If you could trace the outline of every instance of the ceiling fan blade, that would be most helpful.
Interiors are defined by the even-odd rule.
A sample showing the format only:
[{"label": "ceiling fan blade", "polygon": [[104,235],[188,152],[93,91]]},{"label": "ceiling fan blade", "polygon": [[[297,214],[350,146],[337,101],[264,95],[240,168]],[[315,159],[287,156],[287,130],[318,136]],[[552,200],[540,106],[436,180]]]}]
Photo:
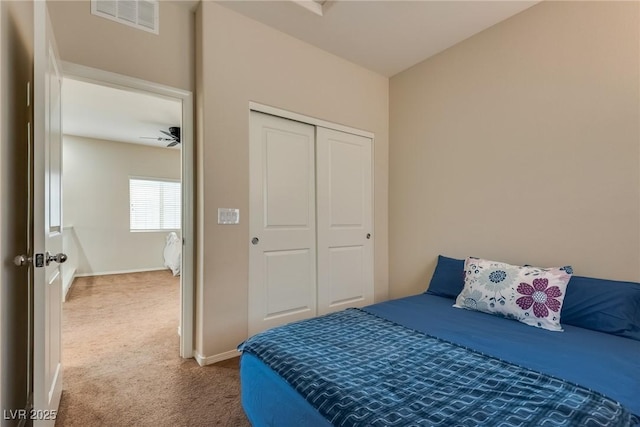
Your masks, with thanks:
[{"label": "ceiling fan blade", "polygon": [[173,135],[170,133],[166,131],[162,130],[160,130],[160,132],[172,138],[173,139],[175,138],[174,135]]},{"label": "ceiling fan blade", "polygon": [[178,144],[180,142],[176,140],[174,140],[174,141],[167,145],[167,147],[172,147]]},{"label": "ceiling fan blade", "polygon": [[155,137],[140,137],[138,138],[145,139],[150,139],[162,142],[169,141],[174,141],[174,139],[173,138]]}]

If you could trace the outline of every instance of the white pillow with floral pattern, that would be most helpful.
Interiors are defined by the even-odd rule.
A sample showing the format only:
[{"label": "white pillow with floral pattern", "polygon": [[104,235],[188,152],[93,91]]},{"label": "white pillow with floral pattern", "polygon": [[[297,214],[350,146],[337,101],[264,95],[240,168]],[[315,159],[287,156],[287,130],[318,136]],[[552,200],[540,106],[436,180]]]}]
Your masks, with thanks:
[{"label": "white pillow with floral pattern", "polygon": [[553,331],[563,331],[560,322],[560,316],[562,305],[566,292],[566,288],[572,274],[572,267],[548,268],[542,268],[526,266],[516,266],[504,263],[468,257],[465,261],[465,283],[462,292],[458,295],[454,307],[485,312],[504,316],[508,318],[514,319],[529,325]]}]

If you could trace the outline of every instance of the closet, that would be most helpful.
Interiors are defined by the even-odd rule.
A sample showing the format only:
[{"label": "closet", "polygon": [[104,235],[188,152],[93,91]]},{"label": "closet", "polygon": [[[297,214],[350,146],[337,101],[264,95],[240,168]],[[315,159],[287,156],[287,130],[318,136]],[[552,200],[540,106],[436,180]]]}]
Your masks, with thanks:
[{"label": "closet", "polygon": [[250,111],[250,240],[248,321],[250,335],[274,326],[327,313],[345,308],[372,304],[373,297],[372,139],[357,134],[287,119],[258,112]]}]

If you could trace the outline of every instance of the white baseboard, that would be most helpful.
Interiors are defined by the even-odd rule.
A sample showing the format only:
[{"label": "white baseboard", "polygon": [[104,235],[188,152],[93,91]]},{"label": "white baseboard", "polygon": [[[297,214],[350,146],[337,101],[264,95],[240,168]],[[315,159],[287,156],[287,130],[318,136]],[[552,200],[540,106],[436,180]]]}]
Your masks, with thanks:
[{"label": "white baseboard", "polygon": [[76,269],[74,268],[70,273],[66,274],[63,275],[63,301],[64,303],[67,299],[67,295],[74,280],[77,276],[76,273]]},{"label": "white baseboard", "polygon": [[208,357],[203,356],[197,352],[194,352],[194,357],[200,366],[204,366],[212,364],[226,360],[236,357],[240,355],[239,351],[234,349],[229,351],[211,356],[206,356]]},{"label": "white baseboard", "polygon": [[154,271],[169,270],[165,267],[156,267],[154,268],[140,269],[124,270],[110,271],[102,272],[80,273],[76,273],[74,277],[82,277],[101,276],[105,275],[124,274],[132,273],[149,272]]}]

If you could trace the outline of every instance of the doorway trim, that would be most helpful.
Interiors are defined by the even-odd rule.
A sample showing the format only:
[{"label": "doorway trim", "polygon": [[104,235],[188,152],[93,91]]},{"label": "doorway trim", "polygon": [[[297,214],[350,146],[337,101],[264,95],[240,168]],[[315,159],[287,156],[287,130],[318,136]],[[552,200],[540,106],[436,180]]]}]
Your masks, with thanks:
[{"label": "doorway trim", "polygon": [[[0,90],[4,89],[3,70],[3,66],[6,60],[4,56],[3,43],[4,32],[0,28],[0,57],[2,57],[2,65],[0,65]],[[0,143],[4,145],[5,144],[3,130],[3,123],[5,119],[5,113],[2,101],[0,101]],[[5,401],[2,399],[3,379],[2,364],[3,352],[0,350],[0,405]],[[2,299],[2,292],[0,292],[0,342],[2,339],[2,314],[3,310]],[[0,150],[0,188],[2,188],[3,165],[2,160],[2,150]],[[0,269],[0,277],[4,276],[7,267],[3,265]],[[2,213],[0,210],[0,230],[2,229],[4,224],[2,221]],[[7,255],[2,253],[2,249],[0,246],[0,259],[5,259]],[[3,5],[0,3],[0,22],[2,22],[2,15]],[[0,284],[2,283],[2,279],[0,279]]]},{"label": "doorway trim", "polygon": [[195,159],[193,96],[192,92],[128,76],[68,62],[62,60],[63,75],[77,80],[109,87],[137,92],[151,93],[155,95],[182,100],[182,127],[181,131],[182,159],[182,232],[183,240],[180,301],[181,307],[180,330],[180,356],[184,358],[191,358],[194,354],[194,283],[195,249],[194,218],[194,199]]}]

